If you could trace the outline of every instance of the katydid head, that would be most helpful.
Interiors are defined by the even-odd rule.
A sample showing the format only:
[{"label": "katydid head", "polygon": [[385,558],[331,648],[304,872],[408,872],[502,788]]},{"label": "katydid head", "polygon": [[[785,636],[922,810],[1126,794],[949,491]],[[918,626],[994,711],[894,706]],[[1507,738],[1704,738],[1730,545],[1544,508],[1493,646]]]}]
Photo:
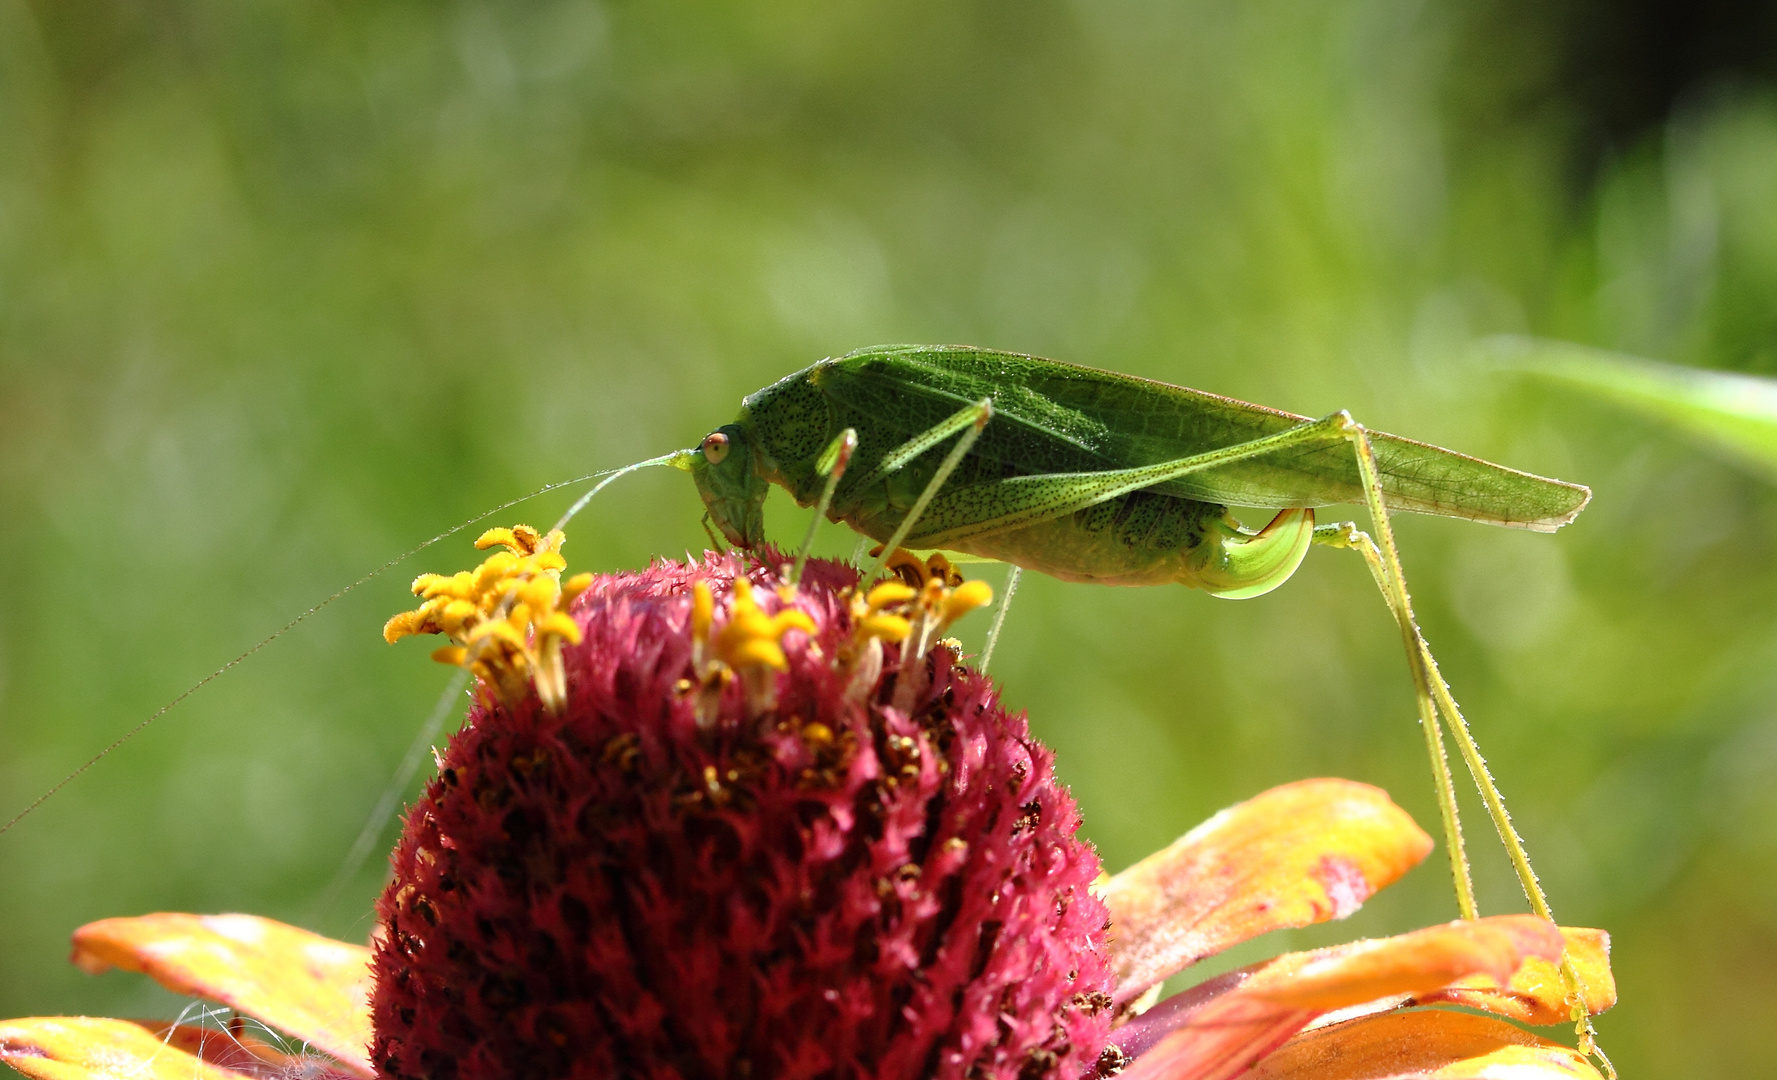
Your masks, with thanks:
[{"label": "katydid head", "polygon": [[740,425],[730,424],[718,429],[705,437],[696,450],[683,457],[713,522],[731,543],[746,549],[754,548],[764,541],[763,505],[769,486],[757,464],[751,439]]}]

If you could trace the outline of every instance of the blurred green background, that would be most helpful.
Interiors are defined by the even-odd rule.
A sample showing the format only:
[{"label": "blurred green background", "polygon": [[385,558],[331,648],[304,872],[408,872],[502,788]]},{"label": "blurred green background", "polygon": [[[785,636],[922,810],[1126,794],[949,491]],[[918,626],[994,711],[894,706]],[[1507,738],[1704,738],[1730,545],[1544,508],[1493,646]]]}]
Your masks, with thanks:
[{"label": "blurred green background", "polygon": [[[823,356],[882,341],[964,342],[1039,353],[1321,415],[1344,406],[1368,424],[1593,486],[1593,507],[1556,537],[1422,518],[1397,525],[1422,622],[1499,775],[1560,916],[1613,931],[1623,1003],[1598,1026],[1627,1075],[1763,1076],[1777,1033],[1777,490],[1635,420],[1489,366],[1473,344],[1493,332],[1537,333],[1706,367],[1777,371],[1777,119],[1771,18],[1751,7],[1532,0],[1259,2],[666,2],[0,2],[0,812],[7,816],[202,675],[334,590],[445,527],[542,484],[686,446],[733,416],[741,396]],[[93,918],[158,910],[256,911],[361,940],[381,872],[374,860],[325,911],[315,906],[449,673],[377,636],[416,571],[469,565],[468,535],[434,548],[294,630],[159,721],[0,839],[0,1013],[171,1014],[179,1005],[133,976],[85,977],[64,963],[68,931]],[[1290,779],[1330,773],[1382,785],[1434,832],[1436,819],[1398,638],[1358,558],[1316,550],[1288,588],[1235,604],[1176,589],[1110,590],[1026,577],[994,666],[1058,757],[1110,866],[1131,862],[1224,805]],[[630,567],[703,545],[698,499],[684,476],[659,469],[614,486],[570,532],[574,568]],[[1256,942],[1228,962],[1454,917],[1441,852],[1348,923]],[[1468,800],[1486,909],[1522,907],[1478,804]],[[544,525],[569,501],[560,493],[500,516]],[[778,496],[771,528],[793,539],[807,519]]]}]

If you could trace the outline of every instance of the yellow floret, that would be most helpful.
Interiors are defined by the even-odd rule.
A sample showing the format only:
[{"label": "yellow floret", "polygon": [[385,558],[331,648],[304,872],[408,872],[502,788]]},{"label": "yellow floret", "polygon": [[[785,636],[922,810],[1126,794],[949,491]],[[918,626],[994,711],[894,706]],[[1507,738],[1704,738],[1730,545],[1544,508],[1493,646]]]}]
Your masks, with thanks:
[{"label": "yellow floret", "polygon": [[466,667],[501,694],[522,693],[526,679],[534,674],[536,691],[550,709],[558,709],[565,700],[565,682],[560,645],[581,642],[580,627],[560,609],[593,582],[590,574],[577,575],[564,586],[558,578],[566,564],[559,551],[566,538],[558,529],[546,535],[524,525],[488,530],[475,543],[480,550],[498,548],[475,569],[450,575],[422,574],[413,581],[413,591],[425,601],[418,609],[397,615],[384,626],[384,637],[392,642],[417,633],[444,633],[454,642],[432,653],[439,662]]}]

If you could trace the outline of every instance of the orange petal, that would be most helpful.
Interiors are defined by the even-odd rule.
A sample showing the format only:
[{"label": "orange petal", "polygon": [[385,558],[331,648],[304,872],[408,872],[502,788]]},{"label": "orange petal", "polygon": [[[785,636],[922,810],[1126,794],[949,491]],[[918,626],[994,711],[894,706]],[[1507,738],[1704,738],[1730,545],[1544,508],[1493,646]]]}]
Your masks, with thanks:
[{"label": "orange petal", "polygon": [[1385,939],[1355,942],[1314,952],[1284,955],[1267,965],[1242,987],[1243,991],[1279,1004],[1325,1011],[1358,1004],[1392,994],[1426,992],[1475,975],[1503,982],[1510,980],[1529,956],[1558,961],[1565,941],[1555,925],[1530,915],[1512,915],[1444,924]]},{"label": "orange petal", "polygon": [[[1357,942],[1312,952],[1288,954],[1227,979],[1232,988],[1165,1022],[1174,1029],[1139,1055],[1122,1080],[1225,1080],[1241,1073],[1322,1014],[1395,994],[1426,993],[1477,973],[1505,982],[1531,957],[1558,958],[1563,940],[1555,925],[1530,916],[1500,916],[1487,919],[1451,923],[1385,939]],[[1133,1049],[1127,1036],[1120,1045]],[[1153,1012],[1166,1012],[1164,1001]]]},{"label": "orange petal", "polygon": [[[1448,1003],[1478,1009],[1531,1025],[1558,1025],[1572,1022],[1565,989],[1557,963],[1537,957],[1530,959],[1505,983],[1480,975],[1463,979],[1454,986],[1414,997],[1408,1004]],[[1609,960],[1609,937],[1605,930],[1563,927],[1567,957],[1573,964],[1578,978],[1581,997],[1592,1016],[1604,1012],[1616,1004],[1616,988]]]},{"label": "orange petal", "polygon": [[367,1077],[373,1075],[367,1051],[372,1035],[368,1004],[370,950],[330,939],[269,919],[239,914],[204,916],[164,913],[134,918],[114,918],[89,924],[74,932],[73,962],[92,973],[112,966],[145,973],[176,993],[206,997],[257,1019],[337,1058],[350,1072]]},{"label": "orange petal", "polygon": [[1431,851],[1432,840],[1378,788],[1339,779],[1318,779],[1281,786],[1221,812],[1169,846],[1112,878],[1100,892],[1112,912],[1111,953],[1120,978],[1115,998],[1125,1003],[1179,970],[1228,947],[1274,929],[1301,926],[1348,916],[1376,891],[1398,879]]},{"label": "orange petal", "polygon": [[1475,1080],[1508,1076],[1515,1080],[1597,1079],[1598,1074],[1576,1050],[1546,1041],[1497,1019],[1441,1010],[1387,1013],[1337,1024],[1298,1036],[1258,1064],[1249,1080],[1393,1080],[1397,1078],[1435,1078],[1439,1080]]},{"label": "orange petal", "polygon": [[34,1080],[117,1080],[122,1076],[135,1080],[240,1080],[245,1075],[202,1061],[183,1049],[173,1047],[143,1026],[126,1020],[82,1017],[37,1017],[0,1022],[0,1060]]}]

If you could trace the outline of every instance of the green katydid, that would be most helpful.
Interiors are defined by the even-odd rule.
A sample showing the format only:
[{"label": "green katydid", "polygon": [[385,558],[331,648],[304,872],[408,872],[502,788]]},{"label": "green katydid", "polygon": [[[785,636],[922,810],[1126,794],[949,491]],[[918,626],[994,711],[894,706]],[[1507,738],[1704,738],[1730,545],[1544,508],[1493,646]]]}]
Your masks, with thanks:
[{"label": "green katydid", "polygon": [[[824,360],[746,398],[738,420],[709,434],[699,445],[609,472],[562,517],[558,529],[619,475],[668,463],[692,472],[712,522],[731,543],[750,549],[764,542],[762,504],[771,483],[882,544],[884,557],[899,546],[948,549],[1078,581],[1124,584],[1181,583],[1229,598],[1255,597],[1287,581],[1313,543],[1358,550],[1367,563],[1403,635],[1434,775],[1460,910],[1465,919],[1477,915],[1438,718],[1448,725],[1479,788],[1535,912],[1551,914],[1500,795],[1413,619],[1387,512],[1389,508],[1551,532],[1572,520],[1590,499],[1585,487],[1523,473],[1423,443],[1365,430],[1343,412],[1318,420],[1153,381],[1028,356],[964,347],[891,346]],[[395,564],[520,499],[438,535],[332,595],[156,711],[5,823],[0,834],[154,719],[315,612]],[[1374,519],[1375,539],[1348,523],[1316,526],[1313,508],[1362,500]],[[1280,511],[1265,529],[1249,531],[1228,514],[1228,505]]]},{"label": "green katydid", "polygon": [[[1461,914],[1477,914],[1438,717],[1442,715],[1473,775],[1535,911],[1548,918],[1548,905],[1487,768],[1414,622],[1388,518],[1389,508],[1551,532],[1572,520],[1590,499],[1588,489],[1387,434],[1368,432],[1343,412],[1317,420],[1153,381],[1022,355],[960,347],[895,346],[869,349],[822,361],[744,399],[740,418],[668,460],[692,473],[712,522],[732,544],[751,549],[763,542],[762,503],[772,483],[885,546],[953,550],[1072,580],[1116,584],[1180,583],[1233,599],[1259,595],[1287,581],[1313,543],[1362,552],[1404,638],[1433,769]],[[1366,502],[1374,522],[1374,539],[1350,523],[1315,526],[1315,506]],[[1229,515],[1228,505],[1280,511],[1265,529],[1248,531]],[[842,446],[853,462],[843,474],[834,458]]]}]

